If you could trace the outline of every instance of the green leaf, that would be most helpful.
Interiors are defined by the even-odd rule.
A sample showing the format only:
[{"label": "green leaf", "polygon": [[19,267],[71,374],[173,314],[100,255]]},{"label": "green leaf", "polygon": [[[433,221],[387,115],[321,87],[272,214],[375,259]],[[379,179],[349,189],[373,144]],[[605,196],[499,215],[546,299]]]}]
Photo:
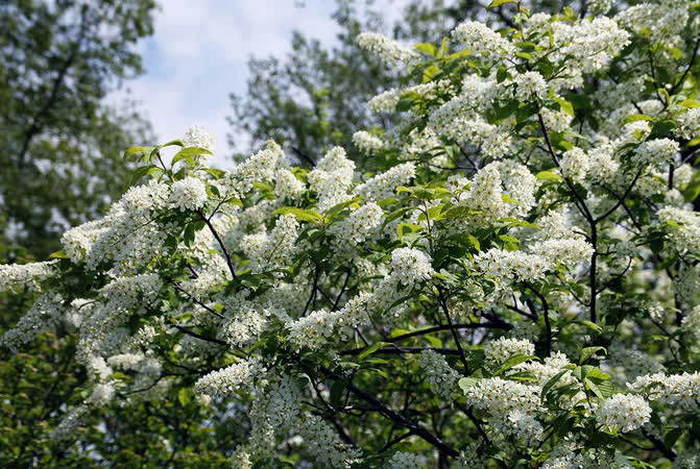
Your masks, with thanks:
[{"label": "green leaf", "polygon": [[182,387],[178,392],[178,400],[183,407],[187,405],[191,400],[191,388],[186,387]]},{"label": "green leaf", "polygon": [[434,45],[430,43],[420,43],[415,45],[414,44],[414,48],[419,51],[431,56],[437,56],[437,47]]},{"label": "green leaf", "polygon": [[667,448],[672,449],[675,444],[680,437],[684,430],[682,427],[673,427],[664,435],[663,439],[664,443]]},{"label": "green leaf", "polygon": [[562,177],[559,175],[548,170],[544,170],[546,171],[541,171],[537,173],[536,178],[542,180],[561,181]]},{"label": "green leaf", "polygon": [[336,408],[340,407],[342,403],[341,398],[342,400],[343,393],[345,389],[345,384],[342,380],[338,380],[333,383],[330,389],[330,393],[329,400],[331,405]]},{"label": "green leaf", "polygon": [[541,394],[542,400],[552,388],[560,379],[563,375],[569,372],[569,370],[563,370],[558,373],[548,380],[542,388]]},{"label": "green leaf", "polygon": [[587,378],[585,378],[584,382],[586,386],[586,388],[591,390],[596,396],[600,398],[604,398],[605,397],[603,393],[596,384]]},{"label": "green leaf", "polygon": [[603,328],[599,325],[590,321],[586,320],[581,320],[583,321],[579,321],[579,323],[596,332],[597,333],[601,333],[603,332]]},{"label": "green leaf", "polygon": [[424,229],[421,225],[405,223],[402,223],[397,226],[397,232],[399,239],[403,239],[407,234],[411,233],[415,233],[419,232]]},{"label": "green leaf", "polygon": [[142,146],[132,146],[126,150],[123,154],[123,158],[127,159],[131,157],[140,157],[148,153],[152,150],[152,147]]},{"label": "green leaf", "polygon": [[560,109],[567,114],[573,117],[575,117],[575,112],[572,103],[563,98],[557,96],[556,100],[559,104],[560,105]]},{"label": "green leaf", "polygon": [[359,354],[358,357],[359,360],[362,360],[367,357],[374,353],[383,347],[388,345],[392,345],[389,343],[380,341],[368,347]]},{"label": "green leaf", "polygon": [[537,359],[538,357],[530,355],[518,354],[511,357],[502,364],[493,374],[495,376],[499,375],[508,370],[521,363],[528,361]]},{"label": "green leaf", "polygon": [[62,250],[58,250],[50,254],[49,257],[53,259],[67,259],[68,257],[66,253]]},{"label": "green leaf", "polygon": [[681,105],[688,108],[696,108],[700,107],[700,102],[697,101],[692,99],[686,99],[682,101],[681,100],[680,105]]},{"label": "green leaf", "polygon": [[606,353],[605,347],[599,346],[595,346],[589,347],[584,348],[580,351],[580,355],[579,362],[581,364],[585,363],[588,359],[598,352],[602,351]]},{"label": "green leaf", "polygon": [[515,3],[518,1],[516,0],[493,0],[488,6],[487,8],[494,8],[510,3]]},{"label": "green leaf", "polygon": [[322,224],[326,219],[319,213],[314,210],[308,209],[304,209],[293,207],[283,207],[273,212],[276,214],[290,214],[299,220],[304,221],[310,222],[316,224]]},{"label": "green leaf", "polygon": [[629,116],[628,116],[623,119],[623,124],[625,124],[637,121],[652,121],[655,119],[651,116],[650,116],[643,114],[633,114]]},{"label": "green leaf", "polygon": [[425,83],[429,82],[436,78],[441,72],[442,74],[442,69],[436,65],[433,64],[424,69],[422,77],[422,82]]},{"label": "green leaf", "polygon": [[468,390],[470,388],[478,384],[479,380],[480,379],[469,377],[462,377],[458,382],[458,384],[465,394]]},{"label": "green leaf", "polygon": [[205,154],[212,154],[212,152],[204,148],[198,147],[186,147],[179,151],[173,156],[172,161],[172,165],[182,160],[187,158]]}]

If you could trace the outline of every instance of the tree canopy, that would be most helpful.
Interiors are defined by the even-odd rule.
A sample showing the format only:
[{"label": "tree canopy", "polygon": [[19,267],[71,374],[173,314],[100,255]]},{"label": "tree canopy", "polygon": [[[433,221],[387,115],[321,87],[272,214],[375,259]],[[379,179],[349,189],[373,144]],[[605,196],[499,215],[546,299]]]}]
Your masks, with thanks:
[{"label": "tree canopy", "polygon": [[[342,147],[332,147],[311,167],[292,166],[279,145],[271,141],[227,172],[208,167],[211,139],[200,127],[164,145],[130,147],[124,157],[136,164],[141,183],[130,188],[105,216],[66,231],[52,261],[1,266],[0,288],[37,292],[38,298],[0,344],[17,352],[40,331],[51,326],[76,331],[74,358],[88,378],[67,403],[49,436],[67,458],[91,458],[91,417],[105,408],[108,422],[136,409],[165,408],[166,433],[181,440],[164,442],[160,450],[173,466],[179,455],[197,453],[186,432],[171,431],[181,406],[196,421],[208,413],[231,422],[225,455],[236,468],[277,467],[691,468],[700,464],[700,305],[700,216],[691,209],[698,190],[698,173],[691,165],[700,143],[700,103],[697,99],[700,4],[664,0],[609,11],[609,3],[600,1],[552,15],[528,9],[517,2],[496,1],[491,6],[512,8],[511,25],[497,30],[475,20],[464,20],[438,40],[409,47],[372,31],[357,35],[357,44],[402,78],[404,86],[383,91],[368,102],[370,111],[398,115],[392,128],[354,131],[352,144],[373,163],[371,170],[357,166]],[[194,438],[221,428],[221,420],[202,422]]]},{"label": "tree canopy", "polygon": [[[369,30],[352,39],[396,82],[369,99],[366,113],[391,116],[391,125],[349,129],[354,158],[343,147],[317,142],[320,157],[295,166],[303,158],[271,140],[228,172],[208,167],[212,139],[197,126],[178,139],[156,146],[131,146],[124,154],[138,181],[101,217],[69,229],[61,238],[62,249],[48,261],[0,266],[0,290],[36,294],[26,314],[0,338],[1,346],[16,353],[7,367],[13,405],[35,408],[44,446],[13,446],[7,461],[108,465],[188,466],[195,463],[243,468],[313,467],[384,468],[692,468],[700,465],[700,216],[693,210],[700,179],[693,165],[700,147],[699,52],[700,3],[671,0],[612,7],[607,1],[583,2],[581,8],[546,13],[513,1],[496,0],[494,26],[470,18],[446,27],[440,37],[410,46]],[[75,379],[56,381],[36,402],[31,377],[49,376],[56,365],[66,367]],[[24,371],[23,348],[33,344],[46,362]],[[43,348],[54,332],[70,331],[68,349]],[[128,424],[143,418],[142,430]]]}]

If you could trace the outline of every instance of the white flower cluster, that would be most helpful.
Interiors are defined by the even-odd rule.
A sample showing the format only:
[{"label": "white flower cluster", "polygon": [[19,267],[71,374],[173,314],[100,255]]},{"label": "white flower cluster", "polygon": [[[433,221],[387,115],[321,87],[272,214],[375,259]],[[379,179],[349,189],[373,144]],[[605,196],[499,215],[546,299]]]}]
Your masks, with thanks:
[{"label": "white flower cluster", "polygon": [[670,241],[679,252],[698,252],[700,249],[700,214],[693,211],[675,207],[668,206],[660,209],[657,213],[659,220],[664,223],[664,228],[668,235]]},{"label": "white flower cluster", "polygon": [[207,194],[205,184],[199,179],[189,176],[181,180],[175,182],[172,186],[172,192],[170,196],[170,201],[173,207],[182,210],[197,210],[202,208],[205,204],[207,200]]},{"label": "white flower cluster", "polygon": [[431,263],[431,259],[423,252],[417,249],[411,248],[398,248],[393,251],[391,259],[392,274],[402,285],[411,285],[416,282],[430,279],[434,272]]},{"label": "white flower cluster", "polygon": [[299,223],[293,215],[285,214],[280,217],[277,221],[274,228],[269,233],[262,231],[257,233],[244,236],[240,241],[241,249],[250,260],[251,266],[255,272],[260,272],[282,266],[287,261],[293,257],[296,251],[294,247],[295,242],[298,236]]},{"label": "white flower cluster", "polygon": [[513,48],[512,44],[506,39],[482,23],[474,21],[466,21],[457,26],[452,33],[453,38],[463,44],[465,49],[476,55],[483,55],[490,56],[495,59],[512,52]]},{"label": "white flower cluster", "polygon": [[373,135],[366,131],[358,131],[353,134],[352,139],[355,146],[363,153],[367,155],[370,155],[384,148],[385,144],[380,138]]},{"label": "white flower cluster", "polygon": [[490,341],[484,346],[484,350],[486,361],[494,366],[500,365],[510,358],[515,355],[522,355],[533,356],[535,352],[534,344],[527,340],[511,338],[501,337],[499,339]]},{"label": "white flower cluster", "polygon": [[597,421],[606,428],[613,431],[618,430],[622,432],[629,432],[639,428],[650,420],[651,412],[651,408],[644,398],[630,394],[616,394],[611,397],[601,402],[596,412]]},{"label": "white flower cluster", "polygon": [[213,371],[198,380],[195,384],[194,390],[198,393],[205,394],[213,398],[223,399],[229,397],[234,393],[249,386],[253,379],[261,374],[264,370],[262,364],[256,359],[249,359],[247,360],[241,360],[223,369]]},{"label": "white flower cluster", "polygon": [[371,98],[367,104],[372,111],[376,113],[389,112],[393,112],[400,100],[402,90],[396,89],[392,89],[383,92]]},{"label": "white flower cluster", "polygon": [[145,185],[133,187],[114,205],[103,219],[83,224],[67,231],[61,239],[64,251],[75,264],[85,263],[88,269],[95,270],[101,263],[114,262],[114,274],[133,273],[159,255],[164,251],[163,244],[169,230],[176,228],[171,226],[163,226],[155,222],[156,213],[171,206],[169,202],[170,188],[167,184],[153,181]]},{"label": "white flower cluster", "polygon": [[591,166],[591,161],[585,151],[579,148],[574,148],[574,149],[566,151],[562,156],[560,163],[561,172],[564,177],[568,178],[572,181],[581,184],[585,181]]},{"label": "white flower cluster", "polygon": [[290,199],[297,199],[305,190],[304,184],[295,176],[293,172],[287,169],[279,169],[275,175],[275,196],[281,199],[289,198]]},{"label": "white flower cluster", "polygon": [[215,139],[203,126],[196,125],[187,129],[182,139],[183,145],[186,147],[196,147],[203,148],[210,151],[214,151]]},{"label": "white flower cluster", "polygon": [[40,289],[40,283],[50,277],[53,271],[52,267],[55,261],[49,261],[47,262],[42,262],[23,264],[0,265],[0,292],[3,292],[20,288],[25,288],[34,291]]},{"label": "white flower cluster", "polygon": [[541,100],[547,97],[547,84],[543,76],[537,72],[529,71],[518,75],[514,78],[515,88],[515,95],[517,99],[526,102],[536,99]]},{"label": "white flower cluster", "polygon": [[690,140],[700,137],[700,107],[688,109],[678,117],[678,126],[674,131],[681,137]]},{"label": "white flower cluster", "polygon": [[267,141],[262,149],[253,155],[247,158],[238,164],[230,171],[226,175],[225,179],[221,181],[221,191],[223,197],[231,197],[238,196],[250,190],[253,182],[269,182],[273,180],[277,171],[283,167],[286,163],[284,154],[280,146],[273,141]]},{"label": "white flower cluster", "polygon": [[318,210],[323,211],[349,198],[348,192],[353,180],[355,164],[347,158],[344,150],[339,147],[334,147],[325,154],[323,158],[319,161],[315,169],[308,174],[308,179],[311,190],[318,194]]},{"label": "white flower cluster", "polygon": [[39,297],[25,314],[20,319],[15,326],[0,337],[0,346],[6,346],[17,352],[18,347],[33,339],[38,331],[45,330],[59,322],[63,315],[64,310],[61,296],[54,293],[45,293]]},{"label": "white flower cluster", "polygon": [[437,135],[447,138],[461,145],[469,144],[481,147],[482,152],[489,157],[502,157],[510,151],[512,139],[508,129],[504,129],[494,124],[490,124],[474,110],[472,103],[473,99],[467,96],[456,96],[443,105],[430,112],[429,119],[429,125]]},{"label": "white flower cluster", "polygon": [[645,2],[626,9],[616,16],[616,20],[623,26],[644,36],[649,36],[652,41],[657,42],[667,42],[682,31],[687,25],[689,17],[688,8],[681,2],[672,0],[657,2]]},{"label": "white flower cluster", "polygon": [[509,251],[497,248],[493,248],[486,251],[480,252],[474,259],[474,265],[482,274],[488,276],[498,283],[507,282],[508,280],[521,281],[535,281],[543,278],[547,270],[551,268],[550,262],[542,256],[534,254],[530,254],[520,251]]},{"label": "white flower cluster", "polygon": [[425,459],[413,453],[401,452],[400,451],[393,454],[391,458],[386,463],[384,467],[386,469],[419,469],[425,467]]},{"label": "white flower cluster", "polygon": [[536,203],[534,195],[537,185],[537,180],[524,165],[509,161],[491,163],[479,170],[474,177],[468,191],[460,196],[460,204],[475,211],[474,217],[464,217],[470,225],[479,226],[496,222],[500,219],[508,217],[524,217]]},{"label": "white flower cluster", "polygon": [[550,260],[551,264],[559,264],[571,267],[589,260],[593,252],[592,246],[580,236],[578,237],[559,239],[551,239],[534,243],[530,246],[530,250],[533,254],[541,256]]},{"label": "white flower cluster", "polygon": [[341,250],[350,246],[355,246],[365,241],[381,225],[384,213],[380,206],[373,202],[368,202],[354,211],[343,221],[332,226],[329,232],[337,237],[337,248]]},{"label": "white flower cluster", "polygon": [[420,355],[420,363],[426,375],[429,384],[432,391],[448,401],[458,390],[457,381],[461,375],[451,368],[444,358],[439,354],[432,350],[424,350]]},{"label": "white flower cluster", "polygon": [[403,63],[409,65],[421,57],[416,51],[402,46],[397,42],[383,35],[376,33],[365,32],[357,36],[357,44],[362,48],[376,55],[389,64]]},{"label": "white flower cluster", "polygon": [[668,375],[664,373],[657,373],[650,375],[638,377],[635,381],[629,384],[629,388],[635,392],[642,393],[647,396],[650,401],[657,401],[684,409],[688,410],[697,408],[700,397],[700,372],[688,373],[686,372],[678,375]]},{"label": "white flower cluster", "polygon": [[305,444],[305,450],[309,453],[313,460],[323,467],[344,468],[349,468],[354,464],[360,461],[362,454],[358,449],[351,447],[346,443],[342,441],[335,430],[319,416],[315,415],[308,415],[300,422],[299,433],[304,440]]},{"label": "white flower cluster", "polygon": [[288,325],[289,331],[289,340],[298,350],[304,347],[314,350],[320,348],[335,332],[334,328],[340,316],[340,312],[330,312],[324,309],[313,311],[296,321],[292,322]]},{"label": "white flower cluster", "polygon": [[473,385],[467,388],[465,394],[468,403],[477,409],[485,411],[497,418],[503,420],[511,412],[517,410],[532,414],[540,409],[540,399],[537,387],[496,377],[480,379]]},{"label": "white flower cluster", "polygon": [[362,196],[369,201],[379,201],[389,197],[393,196],[397,187],[408,183],[415,175],[415,165],[409,161],[395,166],[384,172],[373,177],[355,189],[355,193]]},{"label": "white flower cluster", "polygon": [[562,22],[554,22],[554,40],[557,52],[553,58],[560,61],[570,57],[570,63],[577,64],[575,74],[588,73],[602,68],[629,43],[630,36],[628,32],[620,28],[614,20],[606,17],[600,17],[592,20],[583,19],[573,24]]},{"label": "white flower cluster", "polygon": [[637,149],[634,156],[634,161],[641,165],[659,165],[659,164],[671,162],[679,152],[679,145],[676,141],[666,138],[645,141]]}]

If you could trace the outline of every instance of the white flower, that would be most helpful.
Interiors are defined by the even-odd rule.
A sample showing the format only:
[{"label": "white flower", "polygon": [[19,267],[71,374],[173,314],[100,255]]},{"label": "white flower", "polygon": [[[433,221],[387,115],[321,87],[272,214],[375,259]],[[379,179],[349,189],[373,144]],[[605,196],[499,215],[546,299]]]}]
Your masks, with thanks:
[{"label": "white flower", "polygon": [[398,248],[393,251],[391,259],[392,273],[402,284],[409,285],[417,281],[427,280],[431,278],[434,272],[431,263],[431,259],[422,251],[412,248]]},{"label": "white flower", "polygon": [[561,264],[569,267],[573,267],[578,264],[589,261],[593,251],[593,247],[581,237],[564,239],[551,239],[534,243],[530,247],[532,253],[543,257],[549,260],[551,264]]},{"label": "white flower", "polygon": [[658,401],[673,406],[678,406],[682,409],[694,409],[698,407],[698,402],[700,399],[700,372],[686,373],[671,375],[660,373],[637,377],[634,382],[628,385],[631,390],[643,393],[652,401]]},{"label": "white flower", "polygon": [[353,134],[352,139],[355,146],[363,153],[368,155],[373,153],[384,148],[385,144],[381,139],[373,135],[366,131],[358,131]]},{"label": "white flower", "polygon": [[207,194],[205,184],[200,180],[193,177],[187,177],[172,184],[172,192],[170,197],[170,201],[173,207],[182,210],[198,210],[204,206],[207,200]]},{"label": "white flower", "polygon": [[407,184],[415,175],[415,164],[408,162],[394,166],[390,169],[382,173],[375,176],[359,186],[355,189],[355,193],[364,197],[369,201],[378,201],[393,196],[396,190],[400,185]]},{"label": "white flower", "polygon": [[658,210],[657,215],[660,221],[664,223],[664,228],[667,232],[670,241],[679,252],[696,252],[700,251],[700,214],[694,211],[668,206]]},{"label": "white flower", "polygon": [[287,198],[294,199],[298,198],[305,190],[304,184],[288,169],[279,169],[275,175],[275,194],[278,198],[283,199]]},{"label": "white flower", "polygon": [[187,129],[182,139],[183,145],[186,147],[196,147],[203,148],[210,151],[214,151],[215,139],[203,126],[196,125]]},{"label": "white flower", "polygon": [[690,108],[680,115],[678,119],[679,125],[675,130],[676,133],[683,138],[690,140],[700,137],[700,108]]},{"label": "white flower", "polygon": [[528,413],[538,411],[540,404],[539,388],[496,377],[477,380],[474,384],[466,389],[466,398],[468,403],[478,409],[488,412],[497,417],[505,418],[511,411],[518,410]]},{"label": "white flower", "polygon": [[590,160],[587,154],[580,148],[575,148],[567,151],[562,156],[560,164],[562,175],[577,183],[584,183],[590,166]]},{"label": "white flower", "polygon": [[432,391],[445,399],[449,399],[456,392],[458,392],[457,382],[460,376],[456,371],[449,366],[444,357],[432,350],[424,350],[420,355],[420,363],[427,377],[428,382]]},{"label": "white flower", "polygon": [[500,337],[499,339],[490,341],[485,344],[484,350],[486,361],[495,366],[501,365],[512,356],[517,355],[525,355],[532,356],[535,352],[535,348],[531,341],[512,338]]},{"label": "white flower", "polygon": [[499,57],[511,53],[513,48],[509,41],[482,23],[474,21],[466,21],[457,26],[452,33],[453,37],[464,44],[464,47],[475,55],[483,55]]},{"label": "white flower", "polygon": [[664,138],[660,139],[650,140],[641,144],[637,149],[634,155],[634,161],[641,165],[655,165],[672,161],[679,151],[679,144],[673,140]]},{"label": "white flower", "polygon": [[337,311],[333,312],[329,312],[326,310],[316,310],[301,318],[288,324],[289,334],[289,341],[294,345],[297,350],[304,348],[315,350],[319,349],[333,334],[337,323],[342,313]]},{"label": "white flower", "polygon": [[370,99],[368,106],[372,111],[377,113],[386,112],[393,112],[400,99],[402,90],[392,89],[383,92],[380,94]]},{"label": "white flower", "polygon": [[396,64],[402,62],[407,65],[409,65],[421,56],[415,51],[402,46],[394,40],[390,39],[383,35],[376,33],[365,32],[357,36],[357,44],[362,48],[375,54],[389,64]]},{"label": "white flower", "polygon": [[339,203],[343,202],[351,196],[348,193],[353,180],[355,164],[347,158],[345,150],[339,147],[334,147],[328,151],[318,163],[315,169],[308,173],[308,178],[310,189],[318,194],[318,209],[322,211],[326,210]]},{"label": "white flower", "polygon": [[617,394],[601,402],[596,412],[596,418],[606,428],[623,432],[627,432],[632,431],[640,427],[650,420],[651,413],[651,409],[648,404],[642,397],[629,394]]},{"label": "white flower", "polygon": [[480,252],[474,259],[474,264],[483,274],[491,277],[498,282],[506,282],[510,279],[520,281],[531,281],[543,278],[545,272],[552,268],[552,264],[548,259],[540,255],[525,253],[521,251],[508,251],[496,248],[489,249],[491,250]]},{"label": "white flower", "polygon": [[262,364],[256,359],[241,360],[241,361],[222,369],[213,371],[201,378],[195,383],[194,388],[197,393],[205,394],[215,398],[225,398],[230,397],[233,393],[252,385],[252,380],[258,376],[263,370]]},{"label": "white flower", "polygon": [[0,265],[0,292],[21,288],[26,288],[30,290],[35,291],[39,289],[40,283],[50,277],[53,272],[52,266],[56,261],[50,261],[48,262],[40,262],[24,264]]},{"label": "white flower", "polygon": [[515,94],[516,98],[522,101],[529,101],[535,99],[541,100],[547,97],[547,84],[542,75],[537,72],[530,71],[518,75],[514,78],[515,88]]},{"label": "white flower", "polygon": [[383,468],[388,469],[419,469],[425,466],[425,459],[412,453],[400,452],[395,452]]},{"label": "white flower", "polygon": [[353,212],[345,219],[329,228],[329,232],[338,238],[335,244],[336,248],[341,251],[365,241],[381,224],[384,213],[380,206],[373,202],[368,202]]},{"label": "white flower", "polygon": [[86,403],[91,405],[100,406],[108,404],[113,398],[115,394],[115,389],[111,383],[107,383],[103,384],[99,384],[94,388],[92,393],[88,399],[87,399]]}]

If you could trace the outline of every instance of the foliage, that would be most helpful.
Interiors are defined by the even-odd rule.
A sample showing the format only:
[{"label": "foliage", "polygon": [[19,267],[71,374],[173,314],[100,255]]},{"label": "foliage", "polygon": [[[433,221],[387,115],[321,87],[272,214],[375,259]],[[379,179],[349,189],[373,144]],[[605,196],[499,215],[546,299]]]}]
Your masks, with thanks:
[{"label": "foliage", "polygon": [[[77,330],[75,357],[87,377],[50,435],[74,459],[92,452],[75,440],[100,408],[122,415],[150,402],[161,407],[190,405],[194,426],[205,413],[221,410],[237,424],[229,440],[233,467],[329,467],[690,468],[699,464],[700,340],[700,217],[692,209],[699,174],[689,163],[696,157],[700,127],[697,95],[700,4],[665,0],[605,15],[610,4],[596,1],[581,15],[567,8],[552,17],[506,1],[499,8],[514,8],[513,26],[497,31],[475,21],[463,21],[442,40],[409,48],[375,33],[359,35],[357,42],[406,77],[406,87],[373,97],[369,108],[399,113],[400,121],[386,133],[371,128],[352,137],[373,164],[373,172],[359,171],[341,147],[330,148],[313,168],[292,167],[274,141],[227,172],[207,167],[208,138],[199,131],[157,147],[132,147],[125,152],[143,183],[129,189],[104,217],[71,229],[62,236],[63,249],[49,262],[1,267],[1,289],[37,291],[39,299],[1,341],[4,346],[18,350],[43,328],[55,326]],[[160,450],[177,458],[178,446]]]}]

